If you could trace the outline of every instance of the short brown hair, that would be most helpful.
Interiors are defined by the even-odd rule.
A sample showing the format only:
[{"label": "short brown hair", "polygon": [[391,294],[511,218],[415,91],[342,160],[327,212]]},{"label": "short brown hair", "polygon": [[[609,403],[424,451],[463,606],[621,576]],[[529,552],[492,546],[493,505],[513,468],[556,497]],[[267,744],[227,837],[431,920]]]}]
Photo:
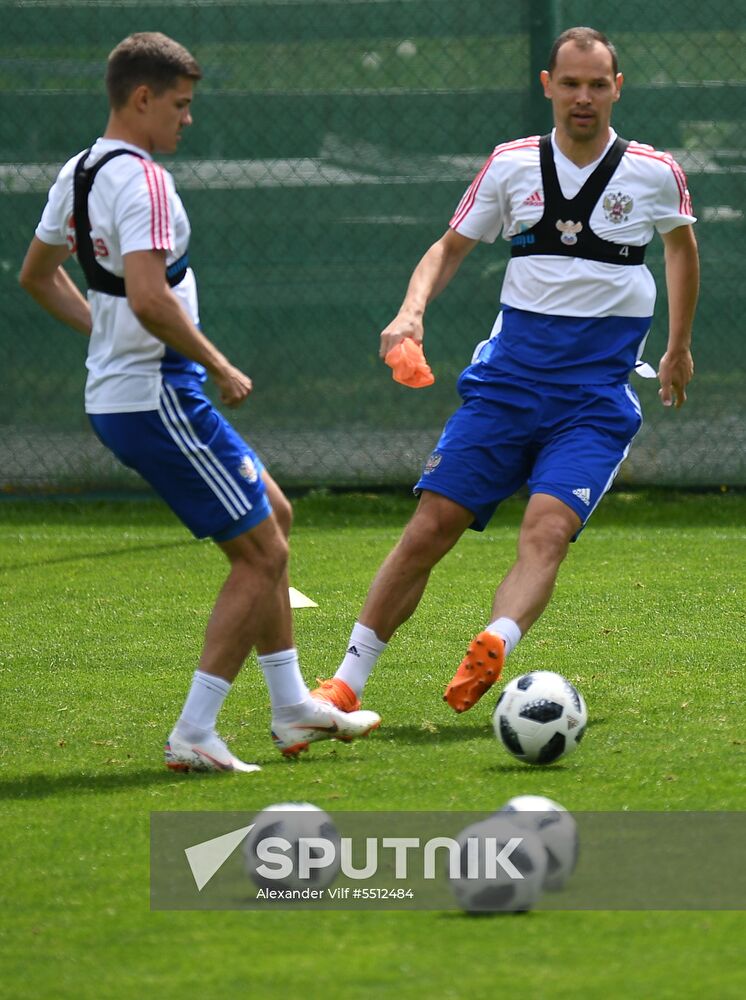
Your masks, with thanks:
[{"label": "short brown hair", "polygon": [[567,29],[556,39],[552,47],[549,57],[548,71],[551,74],[555,68],[560,47],[567,42],[572,42],[582,49],[591,48],[594,44],[599,43],[605,46],[611,54],[613,74],[616,78],[618,71],[618,58],[616,49],[604,33],[589,27],[579,26]]},{"label": "short brown hair", "polygon": [[119,43],[109,55],[106,74],[106,85],[110,106],[115,110],[124,106],[134,88],[143,84],[148,85],[157,96],[175,85],[179,78],[187,78],[196,81],[202,78],[202,71],[196,60],[185,47],[160,32],[141,32],[132,34]]}]

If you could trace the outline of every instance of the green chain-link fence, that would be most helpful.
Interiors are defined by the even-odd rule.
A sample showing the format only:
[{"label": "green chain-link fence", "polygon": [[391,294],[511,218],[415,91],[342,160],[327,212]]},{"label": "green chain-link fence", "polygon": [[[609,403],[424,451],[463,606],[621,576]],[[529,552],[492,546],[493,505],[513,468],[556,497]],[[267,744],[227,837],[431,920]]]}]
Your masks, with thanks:
[{"label": "green chain-link fence", "polygon": [[[672,151],[689,176],[703,263],[703,289],[696,327],[696,376],[687,406],[677,414],[658,406],[655,383],[636,381],[647,419],[622,473],[627,483],[746,484],[746,227],[744,220],[746,165],[746,4],[712,0],[625,0],[294,0],[163,0],[151,3],[74,0],[0,1],[0,179],[2,334],[0,413],[0,489],[97,488],[136,484],[94,439],[82,411],[85,340],[44,316],[16,285],[17,271],[59,164],[102,132],[108,114],[102,80],[107,53],[121,38],[135,30],[163,30],[191,48],[206,70],[193,108],[195,120],[170,166],[192,221],[192,259],[199,283],[204,330],[255,380],[254,395],[232,418],[284,485],[411,483],[457,401],[455,378],[492,324],[508,250],[502,243],[477,249],[427,316],[427,354],[438,380],[431,389],[414,391],[395,385],[377,357],[379,330],[395,315],[413,265],[445,228],[457,201],[496,143],[550,128],[552,116],[537,82],[554,35],[572,24],[590,24],[607,32],[616,44],[627,83],[613,120],[620,134]],[[646,356],[655,364],[666,340],[665,297],[661,296]],[[656,238],[647,257],[663,293],[662,242]]]}]

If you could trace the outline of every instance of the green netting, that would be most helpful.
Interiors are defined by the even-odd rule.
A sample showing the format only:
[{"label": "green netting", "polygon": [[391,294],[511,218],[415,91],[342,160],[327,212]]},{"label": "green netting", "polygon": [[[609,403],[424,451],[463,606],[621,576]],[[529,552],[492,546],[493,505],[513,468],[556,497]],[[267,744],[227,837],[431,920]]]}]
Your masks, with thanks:
[{"label": "green netting", "polygon": [[[621,475],[628,483],[746,484],[746,309],[744,196],[746,172],[746,4],[733,2],[568,0],[249,0],[245,2],[94,2],[43,0],[0,2],[0,213],[5,237],[0,262],[3,324],[0,411],[0,489],[100,488],[135,484],[95,440],[82,413],[85,341],[44,316],[16,285],[17,271],[59,165],[103,130],[107,112],[102,80],[106,56],[117,41],[134,30],[162,30],[188,45],[207,71],[195,98],[194,124],[170,165],[189,213],[204,329],[256,382],[253,397],[233,418],[284,485],[406,484],[413,480],[457,400],[454,381],[494,319],[507,247],[479,247],[427,317],[427,353],[438,379],[433,389],[416,392],[396,386],[377,357],[379,330],[394,316],[415,261],[443,231],[461,194],[496,142],[549,128],[551,111],[535,80],[557,31],[588,22],[608,32],[617,45],[626,82],[613,122],[622,134],[672,151],[689,174],[704,269],[695,345],[697,373],[686,408],[677,414],[658,406],[655,383],[636,382],[647,419]],[[665,343],[666,315],[662,296],[646,353],[655,364]],[[662,243],[655,241],[647,257],[662,291]]]}]

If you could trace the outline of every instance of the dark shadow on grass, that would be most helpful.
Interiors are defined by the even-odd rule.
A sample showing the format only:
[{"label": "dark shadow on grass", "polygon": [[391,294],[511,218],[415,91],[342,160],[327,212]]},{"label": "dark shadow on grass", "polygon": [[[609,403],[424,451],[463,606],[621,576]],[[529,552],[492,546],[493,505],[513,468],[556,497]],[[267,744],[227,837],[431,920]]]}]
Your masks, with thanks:
[{"label": "dark shadow on grass", "polygon": [[0,572],[14,571],[29,568],[35,568],[57,564],[99,559],[105,559],[140,552],[151,552],[157,550],[173,549],[195,544],[198,540],[188,538],[182,541],[129,546],[125,548],[119,548],[96,552],[83,553],[9,564],[0,566]]},{"label": "dark shadow on grass", "polygon": [[[244,781],[252,775],[192,771],[188,773],[172,772],[161,766],[135,771],[122,771],[83,773],[77,772],[58,775],[32,774],[14,779],[0,780],[0,801],[12,801],[19,802],[61,796],[81,795],[125,791],[134,789],[169,785],[179,782]],[[339,766],[347,763],[344,750],[313,754],[313,747],[310,753],[305,753],[296,758],[286,758],[277,753],[265,759],[260,755],[249,755],[249,759],[259,764],[264,771],[274,766],[285,767],[297,767],[309,764],[317,768],[329,765]],[[357,765],[361,761],[356,757],[351,762]]]},{"label": "dark shadow on grass", "polygon": [[460,910],[450,910],[433,914],[437,920],[455,920],[462,921],[506,918],[513,918],[526,916],[529,911],[493,911],[467,912]]},{"label": "dark shadow on grass", "polygon": [[178,781],[203,781],[226,780],[226,776],[218,773],[196,772],[183,775],[169,772],[165,767],[126,772],[70,773],[52,776],[41,774],[34,774],[9,780],[0,780],[0,801],[19,801],[41,799],[58,796],[79,795],[121,791],[166,785]]},{"label": "dark shadow on grass", "polygon": [[514,773],[519,773],[525,775],[532,772],[539,774],[546,774],[548,770],[561,772],[569,770],[567,766],[561,763],[554,763],[547,765],[534,765],[517,761],[513,763],[494,763],[485,769],[486,771],[499,774]]},{"label": "dark shadow on grass", "polygon": [[492,736],[490,719],[481,722],[463,723],[433,723],[433,729],[410,724],[397,726],[384,724],[381,728],[378,739],[392,737],[397,741],[413,744],[431,744],[457,742],[477,738]]},{"label": "dark shadow on grass", "polygon": [[[487,717],[483,722],[474,721],[470,722],[459,721],[450,723],[432,723],[433,728],[424,728],[415,724],[396,725],[384,723],[374,739],[386,739],[393,738],[394,741],[412,744],[431,744],[461,742],[467,740],[485,738],[496,741],[492,727],[491,718]],[[588,728],[606,725],[608,720],[604,717],[588,720]]]}]

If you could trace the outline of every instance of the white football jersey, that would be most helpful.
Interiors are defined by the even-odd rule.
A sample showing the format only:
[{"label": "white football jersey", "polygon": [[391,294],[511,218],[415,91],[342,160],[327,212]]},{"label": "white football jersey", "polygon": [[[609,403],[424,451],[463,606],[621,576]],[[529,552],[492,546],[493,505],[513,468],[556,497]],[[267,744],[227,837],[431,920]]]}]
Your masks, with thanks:
[{"label": "white football jersey", "polygon": [[[170,173],[154,162],[147,151],[118,140],[98,138],[86,162],[89,167],[109,151],[122,148],[134,150],[139,156],[120,155],[103,166],[96,176],[88,201],[92,243],[98,264],[123,278],[123,255],[142,250],[165,250],[167,266],[187,252],[190,234],[188,219]],[[91,290],[87,293],[92,312],[93,326],[87,357],[86,411],[90,413],[131,412],[158,409],[161,383],[165,373],[174,383],[182,378],[204,380],[204,369],[177,353],[147,331],[135,317],[126,298]],[[65,245],[76,251],[73,218],[73,174],[83,150],[64,164],[52,188],[35,236],[51,245]],[[194,324],[199,324],[197,293],[194,275],[189,268],[184,279],[171,289]]]},{"label": "white football jersey", "polygon": [[[624,266],[567,256],[529,255],[509,259],[499,299],[504,310],[498,316],[491,336],[496,339],[509,322],[512,337],[482,353],[481,358],[501,356],[501,366],[551,380],[578,381],[608,381],[620,377],[639,358],[652,317],[656,298],[655,281],[645,264]],[[591,214],[590,227],[602,239],[622,245],[642,246],[650,243],[656,231],[662,234],[695,221],[685,175],[671,155],[632,141]],[[506,242],[532,228],[544,215],[544,197],[537,135],[498,145],[462,198],[450,222],[451,228],[465,237],[492,243],[501,235]],[[598,160],[579,168],[560,152],[552,133],[554,160],[561,191],[567,200],[575,197],[616,138],[612,129],[610,140]],[[546,335],[529,330],[522,317],[526,312],[547,316]]]},{"label": "white football jersey", "polygon": [[[570,316],[652,316],[657,290],[646,265],[620,266],[568,257],[528,256],[509,260],[500,299],[503,304],[540,313]],[[591,228],[600,238],[620,244],[645,245],[651,241],[655,232],[666,233],[679,226],[695,222],[684,173],[671,155],[632,141],[590,217]],[[449,225],[464,237],[492,243],[501,235],[506,241],[536,225],[545,210],[539,156],[539,135],[498,145],[463,197]],[[611,138],[599,159],[581,168],[564,156],[552,140],[556,170],[562,191],[568,200],[576,195],[617,136],[612,129]]]}]

